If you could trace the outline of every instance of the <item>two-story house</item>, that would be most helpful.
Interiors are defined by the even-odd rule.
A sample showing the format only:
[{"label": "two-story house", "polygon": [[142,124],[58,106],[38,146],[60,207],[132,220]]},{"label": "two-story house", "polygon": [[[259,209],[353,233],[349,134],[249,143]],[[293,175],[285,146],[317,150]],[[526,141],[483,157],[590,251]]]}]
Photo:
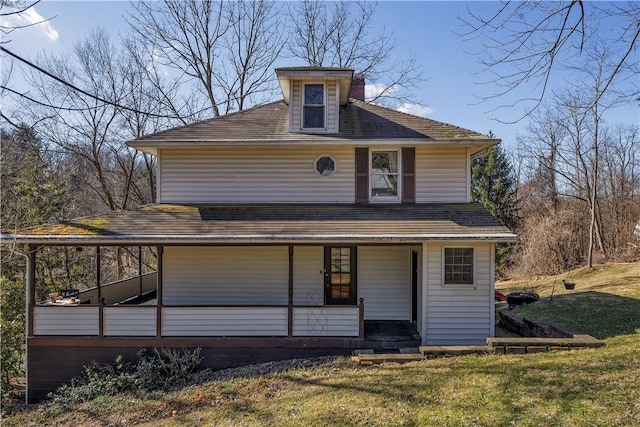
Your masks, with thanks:
[{"label": "two-story house", "polygon": [[[472,158],[500,141],[465,129],[364,102],[364,81],[350,69],[302,67],[276,69],[284,100],[221,117],[149,135],[131,142],[130,146],[157,156],[157,204],[65,223],[63,228],[52,223],[3,237],[31,245],[27,267],[28,313],[28,390],[33,401],[93,361],[112,362],[118,354],[131,358],[142,347],[201,348],[207,366],[231,366],[255,361],[326,354],[344,354],[359,348],[393,348],[422,345],[483,344],[494,332],[494,245],[516,237],[470,197],[470,173]],[[98,285],[79,294],[76,302],[37,304],[34,266],[39,247],[48,245],[96,247],[113,246],[147,246],[157,249],[157,273],[118,284],[132,295],[149,291],[153,298],[141,303],[125,304],[106,286]]]}]

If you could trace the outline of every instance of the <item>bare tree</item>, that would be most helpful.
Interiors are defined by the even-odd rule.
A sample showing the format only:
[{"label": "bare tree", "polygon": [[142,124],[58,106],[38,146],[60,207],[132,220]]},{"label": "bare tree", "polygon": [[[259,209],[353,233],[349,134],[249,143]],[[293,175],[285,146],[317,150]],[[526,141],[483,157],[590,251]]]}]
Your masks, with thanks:
[{"label": "bare tree", "polygon": [[[550,89],[550,78],[559,68],[584,62],[580,59],[589,51],[588,41],[595,36],[609,35],[609,66],[607,72],[603,75],[600,96],[608,92],[614,84],[638,72],[638,65],[633,55],[640,36],[640,4],[636,2],[587,2],[574,1],[530,1],[526,2],[502,1],[494,13],[486,14],[472,11],[470,7],[467,17],[463,19],[469,30],[463,35],[469,38],[480,38],[485,46],[480,59],[486,67],[487,83],[498,90],[482,98],[504,97],[518,87],[527,86],[530,96],[503,105],[510,108],[519,103],[526,103],[525,115],[537,108]],[[639,95],[637,84],[628,86],[626,95],[631,99]],[[595,98],[592,102],[598,102],[600,98]]]},{"label": "bare tree", "polygon": [[221,66],[216,75],[216,80],[223,92],[226,112],[235,111],[240,111],[251,105],[259,104],[271,99],[274,92],[278,87],[274,84],[269,84],[273,76],[273,65],[279,57],[285,45],[285,34],[281,27],[281,6],[272,2],[258,1],[229,2],[227,11],[230,22],[230,29],[223,41],[221,52]]},{"label": "bare tree", "polygon": [[292,24],[289,47],[291,56],[304,60],[309,66],[322,66],[351,68],[364,75],[368,81],[373,82],[383,78],[385,87],[367,101],[374,102],[402,102],[415,101],[412,90],[424,80],[422,71],[412,56],[401,62],[391,62],[391,54],[399,46],[392,34],[387,34],[383,28],[380,32],[372,33],[372,20],[375,10],[375,4],[363,1],[351,2],[346,1],[334,2],[313,1],[305,0],[290,7],[289,13]]},{"label": "bare tree", "polygon": [[133,2],[134,12],[126,16],[132,31],[138,40],[153,50],[162,64],[172,69],[178,80],[191,87],[193,99],[202,99],[197,94],[204,93],[206,98],[201,103],[201,107],[207,109],[215,118],[232,110],[246,108],[248,99],[263,92],[271,83],[272,66],[278,55],[281,43],[278,3],[265,1],[232,3],[190,0],[186,1],[167,0],[163,2]]},{"label": "bare tree", "polygon": [[[40,0],[29,1],[15,0],[0,0],[0,17],[4,18],[0,22],[0,32],[5,36],[10,34],[17,30],[43,24],[53,18],[30,20],[24,20],[22,24],[19,19],[29,12],[29,10],[40,2]],[[12,40],[2,37],[0,44],[8,44]]]},{"label": "bare tree", "polygon": [[[23,110],[34,124],[34,128],[51,148],[61,153],[69,159],[67,169],[69,178],[75,187],[92,190],[84,195],[84,214],[105,210],[115,210],[124,208],[140,202],[149,202],[147,198],[153,191],[138,191],[139,200],[131,200],[132,191],[139,183],[133,183],[134,172],[139,166],[139,154],[126,148],[124,141],[139,135],[150,121],[155,120],[129,110],[123,110],[118,106],[127,102],[134,106],[142,106],[142,94],[145,89],[140,73],[136,74],[132,69],[130,60],[110,39],[106,31],[97,29],[86,39],[75,45],[73,57],[42,56],[42,62],[66,81],[88,88],[108,104],[87,96],[37,71],[33,70],[27,75],[32,91],[32,98],[35,102],[23,99]],[[146,103],[145,107],[153,108],[156,106]]]}]

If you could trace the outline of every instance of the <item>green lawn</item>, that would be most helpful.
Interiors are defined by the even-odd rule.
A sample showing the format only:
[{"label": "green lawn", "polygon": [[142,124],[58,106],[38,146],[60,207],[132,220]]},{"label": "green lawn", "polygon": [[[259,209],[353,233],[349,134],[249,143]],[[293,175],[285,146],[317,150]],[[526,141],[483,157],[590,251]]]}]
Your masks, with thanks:
[{"label": "green lawn", "polygon": [[[594,270],[572,272],[571,280],[577,283],[576,290],[556,292],[552,302],[546,299],[520,310],[528,316],[563,323],[606,340],[605,348],[529,355],[442,358],[400,365],[392,363],[363,367],[341,359],[313,367],[205,383],[176,392],[147,395],[123,395],[101,398],[72,408],[50,407],[29,410],[3,419],[2,426],[69,425],[103,426],[108,425],[190,426],[215,425],[291,425],[298,426],[333,425],[501,426],[640,426],[640,265],[623,264]],[[548,298],[554,277],[529,282],[511,282],[498,285],[506,290],[529,285]]]}]

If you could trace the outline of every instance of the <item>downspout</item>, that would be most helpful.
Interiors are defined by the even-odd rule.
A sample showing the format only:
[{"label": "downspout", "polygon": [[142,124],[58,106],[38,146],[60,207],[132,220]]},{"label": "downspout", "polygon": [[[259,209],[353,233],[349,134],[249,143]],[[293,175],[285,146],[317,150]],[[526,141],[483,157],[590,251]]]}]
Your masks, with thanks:
[{"label": "downspout", "polygon": [[27,261],[26,266],[26,299],[25,297],[27,315],[25,321],[25,379],[26,383],[25,392],[25,403],[29,404],[29,375],[28,352],[28,347],[27,342],[29,336],[33,336],[34,328],[34,309],[35,303],[36,269],[36,254],[37,248],[32,245],[29,245],[28,255],[20,254],[26,257]]},{"label": "downspout", "polygon": [[25,359],[24,363],[25,367],[25,380],[26,384],[25,391],[25,404],[29,404],[29,375],[28,352],[28,337],[33,335],[33,324],[35,300],[36,262],[36,256],[37,248],[33,245],[29,245],[27,254],[14,250],[12,252],[24,257],[26,262],[25,281],[25,310],[26,314],[25,319]]}]

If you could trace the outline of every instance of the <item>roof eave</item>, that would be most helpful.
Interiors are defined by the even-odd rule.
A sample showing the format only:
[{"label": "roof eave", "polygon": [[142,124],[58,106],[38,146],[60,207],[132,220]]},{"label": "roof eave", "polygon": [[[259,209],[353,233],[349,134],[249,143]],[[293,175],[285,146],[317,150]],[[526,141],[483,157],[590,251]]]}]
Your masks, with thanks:
[{"label": "roof eave", "polygon": [[[333,135],[324,135],[316,139],[282,139],[278,138],[268,139],[244,139],[240,140],[222,139],[182,139],[169,141],[165,140],[147,140],[127,144],[132,148],[156,155],[158,148],[193,148],[205,146],[257,146],[261,145],[298,147],[303,146],[333,145],[352,146],[364,146],[374,144],[391,144],[407,146],[440,145],[447,145],[468,146],[474,148],[471,154],[478,153],[500,143],[501,139],[487,139],[473,138],[453,140],[449,139],[418,138],[410,139],[353,139],[340,137],[338,133]],[[292,133],[292,137],[301,135]]]},{"label": "roof eave", "polygon": [[150,245],[228,244],[282,244],[308,242],[315,243],[340,242],[365,243],[399,243],[414,244],[426,241],[479,241],[495,243],[509,243],[517,241],[517,236],[512,233],[486,233],[480,234],[468,233],[464,234],[432,233],[418,234],[413,235],[399,234],[382,234],[378,235],[356,234],[253,234],[229,236],[225,235],[131,235],[95,236],[73,235],[23,235],[1,234],[0,243],[5,244],[13,243],[20,244],[74,246],[94,246],[105,245],[109,246]]}]

